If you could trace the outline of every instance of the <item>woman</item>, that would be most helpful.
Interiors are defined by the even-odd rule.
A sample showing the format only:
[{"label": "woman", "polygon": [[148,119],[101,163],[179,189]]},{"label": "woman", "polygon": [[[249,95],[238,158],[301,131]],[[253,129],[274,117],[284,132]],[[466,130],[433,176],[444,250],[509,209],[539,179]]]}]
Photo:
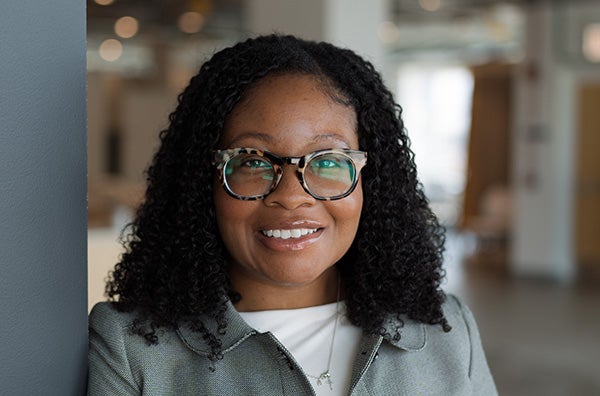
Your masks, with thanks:
[{"label": "woman", "polygon": [[374,68],[351,51],[287,36],[275,35],[251,39],[215,54],[200,70],[181,95],[148,174],[146,198],[137,213],[123,256],[106,287],[112,302],[97,304],[90,316],[89,394],[149,395],[307,395],[311,394],[396,395],[496,395],[472,315],[464,305],[441,292],[443,233],[417,181],[416,170],[398,109]]}]

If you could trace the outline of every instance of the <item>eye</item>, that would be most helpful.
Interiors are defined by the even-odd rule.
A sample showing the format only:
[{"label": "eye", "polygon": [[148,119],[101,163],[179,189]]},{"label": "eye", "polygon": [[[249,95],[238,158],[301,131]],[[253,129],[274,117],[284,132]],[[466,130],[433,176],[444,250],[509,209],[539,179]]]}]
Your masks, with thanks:
[{"label": "eye", "polygon": [[321,158],[313,161],[312,160],[310,164],[312,168],[323,169],[328,169],[340,167],[340,165],[339,160],[337,160],[330,158],[324,157],[326,158]]},{"label": "eye", "polygon": [[270,169],[271,167],[270,163],[261,159],[255,158],[250,158],[241,162],[240,166],[244,168],[247,168],[252,170],[265,169]]}]

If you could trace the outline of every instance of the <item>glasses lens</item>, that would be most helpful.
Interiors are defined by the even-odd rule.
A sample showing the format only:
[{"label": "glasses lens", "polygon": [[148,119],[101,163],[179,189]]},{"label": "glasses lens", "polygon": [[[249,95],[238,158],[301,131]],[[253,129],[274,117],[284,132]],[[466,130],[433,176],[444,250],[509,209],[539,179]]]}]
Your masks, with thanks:
[{"label": "glasses lens", "polygon": [[224,168],[224,175],[225,181],[232,192],[238,195],[246,197],[260,196],[268,193],[272,187],[275,177],[275,172],[271,163],[265,158],[255,154],[240,154],[228,160]]},{"label": "glasses lens", "polygon": [[308,188],[316,195],[328,198],[334,197],[345,194],[351,189],[355,179],[356,174],[354,164],[350,158],[342,154],[336,153],[328,153],[314,157],[307,163],[304,176]]}]

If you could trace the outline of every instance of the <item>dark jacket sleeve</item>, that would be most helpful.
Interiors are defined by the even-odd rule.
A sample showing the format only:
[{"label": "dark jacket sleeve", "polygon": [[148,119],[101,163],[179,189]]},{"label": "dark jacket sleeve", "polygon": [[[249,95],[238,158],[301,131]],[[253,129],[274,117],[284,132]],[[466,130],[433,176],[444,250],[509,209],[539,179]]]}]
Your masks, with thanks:
[{"label": "dark jacket sleeve", "polygon": [[141,391],[136,383],[131,371],[126,351],[125,338],[128,334],[127,324],[122,323],[120,315],[109,303],[99,303],[93,309],[89,318],[88,386],[87,396],[122,395],[140,395]]}]

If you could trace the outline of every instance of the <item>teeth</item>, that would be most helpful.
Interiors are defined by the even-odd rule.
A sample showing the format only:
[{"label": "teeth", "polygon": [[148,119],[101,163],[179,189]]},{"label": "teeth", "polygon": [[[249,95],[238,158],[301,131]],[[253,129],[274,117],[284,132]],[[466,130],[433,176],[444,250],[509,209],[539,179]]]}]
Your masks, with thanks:
[{"label": "teeth", "polygon": [[301,228],[303,229],[293,229],[289,230],[285,229],[281,230],[277,229],[273,230],[263,230],[262,233],[267,236],[270,237],[285,239],[295,238],[299,238],[306,235],[311,234],[317,231],[319,229],[307,229]]}]

